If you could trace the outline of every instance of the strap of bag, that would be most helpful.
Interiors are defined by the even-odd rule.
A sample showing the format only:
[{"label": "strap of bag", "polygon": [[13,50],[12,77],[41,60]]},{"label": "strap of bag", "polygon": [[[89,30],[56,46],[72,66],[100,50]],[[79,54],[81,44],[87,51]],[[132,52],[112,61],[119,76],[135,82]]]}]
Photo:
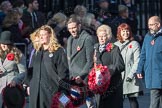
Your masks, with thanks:
[{"label": "strap of bag", "polygon": [[120,51],[122,52],[125,47],[130,43],[132,42],[130,41],[128,42],[124,45],[123,46]]}]

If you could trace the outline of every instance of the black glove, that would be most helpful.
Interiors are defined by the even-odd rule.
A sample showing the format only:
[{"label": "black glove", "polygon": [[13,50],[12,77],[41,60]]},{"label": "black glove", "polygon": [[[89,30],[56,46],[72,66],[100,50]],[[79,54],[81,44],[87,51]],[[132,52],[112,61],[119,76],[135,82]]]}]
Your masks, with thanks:
[{"label": "black glove", "polygon": [[126,82],[131,82],[133,80],[131,78],[127,77],[126,80]]}]

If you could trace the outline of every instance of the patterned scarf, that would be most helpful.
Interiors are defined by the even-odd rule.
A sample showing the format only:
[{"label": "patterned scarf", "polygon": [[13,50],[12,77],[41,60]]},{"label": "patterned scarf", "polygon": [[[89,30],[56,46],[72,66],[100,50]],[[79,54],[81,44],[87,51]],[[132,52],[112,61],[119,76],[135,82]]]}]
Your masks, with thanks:
[{"label": "patterned scarf", "polygon": [[104,43],[103,45],[99,45],[99,52],[101,53],[105,50],[106,46]]}]

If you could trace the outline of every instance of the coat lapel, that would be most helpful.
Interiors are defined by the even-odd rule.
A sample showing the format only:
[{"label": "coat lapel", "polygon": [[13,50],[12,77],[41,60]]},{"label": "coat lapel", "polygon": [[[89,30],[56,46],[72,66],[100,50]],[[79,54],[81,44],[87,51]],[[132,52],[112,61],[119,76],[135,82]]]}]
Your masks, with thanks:
[{"label": "coat lapel", "polygon": [[69,61],[71,56],[72,50],[72,36],[70,36],[68,40],[68,41],[67,45],[68,43],[67,48],[67,57]]},{"label": "coat lapel", "polygon": [[0,58],[0,71],[1,69],[4,73],[6,70],[6,66],[8,66],[12,64],[14,62],[12,61],[11,61],[6,58],[2,64],[2,60]]},{"label": "coat lapel", "polygon": [[9,65],[14,61],[9,60],[6,58],[5,59],[3,63],[3,66]]},{"label": "coat lapel", "polygon": [[6,70],[3,65],[1,58],[0,61],[0,70],[4,72],[6,71]]},{"label": "coat lapel", "polygon": [[[85,31],[82,31],[82,32],[79,37],[79,38],[76,49],[73,49],[74,50],[76,51],[71,55],[70,59],[71,58],[72,59],[76,54],[82,50],[84,42],[86,38],[86,35],[84,35],[85,33]],[[72,48],[72,42],[71,44],[71,48]],[[72,49],[71,49],[71,50],[72,50]]]}]

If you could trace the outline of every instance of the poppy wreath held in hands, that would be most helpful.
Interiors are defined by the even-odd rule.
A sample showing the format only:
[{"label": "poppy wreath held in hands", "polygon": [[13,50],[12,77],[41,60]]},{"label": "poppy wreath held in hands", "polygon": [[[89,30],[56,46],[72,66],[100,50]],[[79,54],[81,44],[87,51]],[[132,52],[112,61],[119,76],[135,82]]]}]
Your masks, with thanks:
[{"label": "poppy wreath held in hands", "polygon": [[110,84],[110,73],[108,68],[106,67],[108,66],[104,66],[101,64],[97,64],[99,65],[94,66],[94,68],[92,68],[89,74],[88,79],[88,85],[90,90],[96,94],[103,94],[108,88]]},{"label": "poppy wreath held in hands", "polygon": [[83,82],[79,84],[76,83],[75,80],[71,80],[70,82],[71,86],[69,92],[70,92],[70,96],[74,106],[77,107],[78,107],[84,104],[85,102],[85,96],[89,95],[86,93],[88,93],[87,90],[88,90],[86,84]]},{"label": "poppy wreath held in hands", "polygon": [[[85,102],[85,96],[87,95],[87,91],[86,87],[84,83],[77,84],[75,81],[76,80],[71,80],[67,83],[69,87],[67,90],[67,94],[65,91],[66,95],[63,93],[59,91],[55,93],[53,97],[52,96],[52,101],[51,108],[76,108],[84,104]],[[63,97],[62,99],[60,98]]]},{"label": "poppy wreath held in hands", "polygon": [[7,59],[13,61],[15,57],[16,56],[12,53],[8,53],[10,54],[7,54]]}]

